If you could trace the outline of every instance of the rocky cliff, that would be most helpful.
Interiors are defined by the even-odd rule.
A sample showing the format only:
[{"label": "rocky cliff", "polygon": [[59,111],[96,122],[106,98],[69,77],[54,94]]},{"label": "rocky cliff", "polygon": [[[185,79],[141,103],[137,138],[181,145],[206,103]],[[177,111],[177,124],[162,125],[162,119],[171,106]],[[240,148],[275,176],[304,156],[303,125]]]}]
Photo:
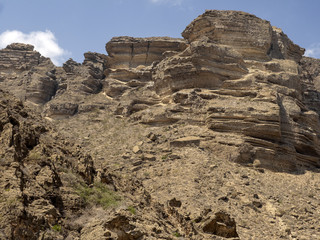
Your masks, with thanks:
[{"label": "rocky cliff", "polygon": [[164,37],[141,38],[114,37],[106,45],[107,55],[87,51],[83,64],[69,60],[60,67],[54,66],[50,60],[43,57],[28,44],[12,44],[0,51],[0,88],[9,92],[1,91],[0,153],[1,161],[0,239],[235,239],[318,239],[319,227],[317,223],[319,218],[320,152],[319,144],[320,130],[319,116],[320,112],[320,63],[318,59],[303,57],[304,49],[293,43],[281,29],[271,26],[269,22],[244,12],[209,10],[191,22],[182,33],[183,39]]}]

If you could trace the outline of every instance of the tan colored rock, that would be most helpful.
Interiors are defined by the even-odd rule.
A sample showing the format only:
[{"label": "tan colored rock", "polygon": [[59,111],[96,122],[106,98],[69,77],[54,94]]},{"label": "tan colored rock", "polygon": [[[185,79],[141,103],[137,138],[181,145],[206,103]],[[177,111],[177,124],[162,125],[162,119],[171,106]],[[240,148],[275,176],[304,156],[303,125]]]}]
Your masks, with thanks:
[{"label": "tan colored rock", "polygon": [[306,50],[297,45],[292,42],[288,37],[280,28],[274,27],[273,28],[272,42],[271,47],[269,53],[272,58],[285,59],[293,60],[297,62],[299,62],[303,55],[305,51]]},{"label": "tan colored rock", "polygon": [[304,53],[304,49],[295,44],[278,28],[272,27],[268,21],[260,19],[254,15],[238,11],[230,11],[208,10],[206,12],[195,19],[192,23],[187,26],[182,35],[190,43],[197,40],[203,36],[209,37],[210,42],[231,46],[242,55],[244,59],[265,61],[271,58],[287,59],[299,61]]},{"label": "tan colored rock", "polygon": [[105,77],[104,72],[106,68],[107,62],[107,56],[103,54],[90,52],[87,52],[83,54],[85,58],[83,64],[84,66],[88,66],[89,68],[89,72],[93,78],[98,79],[102,79]]},{"label": "tan colored rock", "polygon": [[70,116],[72,116],[78,112],[78,109],[79,105],[71,102],[66,102],[64,101],[60,103],[59,102],[55,104],[54,102],[50,102],[50,104],[46,106],[45,115],[51,118],[59,119],[64,118]]},{"label": "tan colored rock", "polygon": [[189,88],[208,88],[212,89],[219,88],[222,84],[224,80],[237,79],[247,73],[247,70],[241,56],[238,52],[227,46],[219,45],[208,42],[208,39],[204,38],[193,42],[192,42],[188,48],[183,52],[165,59],[157,65],[153,77],[155,84],[156,91],[161,94],[169,94],[178,90]]},{"label": "tan colored rock", "polygon": [[303,99],[305,104],[307,105],[309,109],[314,111],[320,114],[320,107],[318,103],[319,103],[320,99],[319,90],[320,92],[320,59],[309,58],[307,57],[303,57],[300,62],[300,65],[302,70],[300,74],[300,75],[302,82]]},{"label": "tan colored rock", "polygon": [[11,69],[22,70],[28,70],[37,65],[46,58],[42,57],[41,57],[40,53],[36,51],[34,51],[34,47],[32,45],[19,43],[14,43],[9,45],[5,48],[1,50],[0,51],[0,69],[3,70]]},{"label": "tan colored rock", "polygon": [[114,69],[127,68],[135,68],[141,65],[146,66],[151,65],[155,61],[159,61],[163,59],[163,53],[170,51],[182,51],[186,46],[184,39],[180,39],[165,37],[136,38],[131,37],[127,37],[115,37],[110,40],[106,45],[106,49],[109,55],[108,60],[109,67]]},{"label": "tan colored rock", "polygon": [[269,22],[256,17],[254,15],[238,11],[226,11],[208,10],[203,14],[201,15],[188,25],[182,34],[182,36],[190,42],[190,43],[197,40],[202,36],[208,37],[210,42],[231,46],[237,51],[242,54],[244,59],[265,60],[270,59],[267,55],[270,48],[272,36],[272,29]]},{"label": "tan colored rock", "polygon": [[[105,87],[105,93],[111,97],[119,96],[123,91],[114,90],[114,84],[109,82],[113,82],[115,79],[124,82],[124,86],[131,88],[144,86],[147,82],[152,80],[152,73],[153,65],[165,58],[169,52],[172,53],[176,53],[185,49],[187,45],[183,39],[180,39],[165,37],[139,38],[127,37],[116,37],[111,39],[106,45],[106,49],[108,53],[107,62],[108,69],[106,69],[104,73],[107,77]],[[112,93],[116,91],[116,94]]]},{"label": "tan colored rock", "polygon": [[[315,211],[319,204],[320,130],[319,60],[303,57],[298,63],[302,50],[294,44],[279,30],[273,28],[271,39],[263,39],[270,32],[258,32],[267,29],[268,22],[258,19],[252,15],[238,12],[210,11],[202,16],[204,22],[192,30],[202,33],[180,50],[174,49],[163,52],[158,45],[146,65],[140,65],[146,55],[145,39],[134,42],[138,52],[130,66],[129,46],[124,39],[112,50],[115,55],[111,57],[96,53],[86,53],[83,65],[69,59],[61,69],[45,61],[28,70],[9,68],[0,70],[1,87],[13,92],[29,105],[37,103],[36,108],[54,119],[44,122],[20,102],[0,90],[0,239],[171,239],[177,237],[191,240],[224,238],[245,239],[317,239],[319,212]],[[117,194],[117,203],[108,209],[105,204],[114,189]],[[5,51],[32,51],[32,47],[17,44]],[[57,91],[44,94],[51,81],[56,82]],[[120,63],[111,69],[107,62],[112,58]],[[256,44],[251,32],[258,36]],[[84,203],[88,192],[89,205]],[[50,126],[60,130],[58,135]],[[152,74],[156,79],[155,84],[151,78]],[[219,28],[215,33],[212,26]],[[264,47],[270,42],[270,49]],[[236,41],[242,42],[243,49]],[[215,13],[219,18],[211,18]],[[93,164],[100,169],[95,171]]]},{"label": "tan colored rock", "polygon": [[208,218],[204,224],[203,225],[203,230],[206,234],[207,233],[227,238],[235,238],[239,237],[237,232],[236,229],[236,224],[234,219],[230,218],[230,215],[224,212],[216,212],[214,216],[210,217],[206,217]]},{"label": "tan colored rock", "polygon": [[134,146],[132,149],[133,153],[137,154],[142,152],[139,146]]},{"label": "tan colored rock", "polygon": [[182,138],[176,139],[170,142],[170,146],[173,147],[178,147],[195,146],[199,146],[200,144],[201,138],[194,136],[187,136]]},{"label": "tan colored rock", "polygon": [[26,90],[26,94],[25,96],[26,100],[30,101],[37,104],[44,104],[50,100],[55,95],[57,88],[57,82],[53,79],[47,76],[42,76],[44,75],[40,74],[35,73],[30,76],[31,83],[27,85]]},{"label": "tan colored rock", "polygon": [[142,159],[144,160],[151,161],[155,161],[156,160],[156,156],[155,155],[146,153],[147,154],[143,154]]},{"label": "tan colored rock", "polygon": [[42,57],[39,52],[32,50],[35,48],[31,45],[17,43],[13,43],[0,51],[0,75],[2,79],[0,82],[0,86],[4,89],[8,90],[14,94],[14,95],[22,100],[26,100],[31,102],[34,104],[44,104],[50,100],[55,95],[57,88],[57,82],[53,74],[55,66],[53,64],[50,59]]}]

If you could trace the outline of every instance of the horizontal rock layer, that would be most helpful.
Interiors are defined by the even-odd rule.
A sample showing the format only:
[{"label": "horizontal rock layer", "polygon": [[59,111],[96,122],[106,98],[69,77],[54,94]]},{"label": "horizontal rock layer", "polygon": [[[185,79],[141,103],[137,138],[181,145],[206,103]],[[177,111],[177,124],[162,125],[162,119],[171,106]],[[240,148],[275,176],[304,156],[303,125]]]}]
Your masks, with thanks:
[{"label": "horizontal rock layer", "polygon": [[293,43],[279,28],[272,28],[269,22],[247,13],[238,11],[226,11],[208,10],[197,18],[187,26],[182,35],[188,42],[192,42],[204,36],[207,36],[211,42],[231,46],[236,50],[242,54],[244,59],[259,60],[268,60],[272,57],[299,60],[305,51]]},{"label": "horizontal rock layer", "polygon": [[192,42],[188,48],[183,52],[167,58],[162,61],[156,66],[153,78],[157,92],[161,94],[166,94],[174,92],[181,89],[202,87],[205,88],[219,88],[225,79],[237,79],[247,73],[247,70],[240,54],[229,47],[225,46],[208,43],[206,38],[201,40]]},{"label": "horizontal rock layer", "polygon": [[[318,203],[320,156],[319,90],[320,62],[315,59],[302,57],[303,49],[296,45],[279,29],[270,26],[269,22],[243,12],[225,11],[207,11],[188,26],[183,34],[187,39],[121,37],[112,39],[107,45],[109,56],[88,51],[82,64],[69,59],[62,67],[57,67],[34,51],[32,45],[12,44],[3,50],[4,65],[0,69],[0,88],[8,90],[44,116],[48,121],[44,122],[21,102],[0,89],[0,239],[171,239],[175,236],[187,239],[239,238],[244,239],[275,239],[288,238],[315,239],[319,230],[318,224],[319,214],[314,210]],[[109,197],[113,190],[122,197],[115,199],[120,204],[107,209],[105,194]],[[29,56],[25,68],[18,65],[25,60],[20,56]],[[274,173],[265,169],[287,172],[294,174]],[[51,125],[67,138],[60,138]]]},{"label": "horizontal rock layer", "polygon": [[164,58],[163,53],[170,51],[179,52],[186,48],[186,44],[184,40],[175,38],[163,37],[137,38],[129,37],[113,37],[106,45],[106,49],[109,55],[108,60],[108,64],[110,68],[133,68],[137,67],[141,65],[146,66],[151,65],[155,61],[159,61]]},{"label": "horizontal rock layer", "polygon": [[15,44],[8,45],[7,48],[0,50],[0,68],[2,71],[11,69],[22,70],[28,70],[34,66],[38,65],[39,64],[41,60],[41,56],[39,52],[33,51],[34,47],[31,45],[21,44],[13,43]]}]

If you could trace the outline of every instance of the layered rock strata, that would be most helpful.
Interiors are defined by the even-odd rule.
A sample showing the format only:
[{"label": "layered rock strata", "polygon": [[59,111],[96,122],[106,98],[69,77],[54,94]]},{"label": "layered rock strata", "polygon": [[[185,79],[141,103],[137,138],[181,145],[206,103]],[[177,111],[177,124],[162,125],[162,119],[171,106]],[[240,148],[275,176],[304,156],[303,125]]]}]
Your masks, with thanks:
[{"label": "layered rock strata", "polygon": [[137,38],[122,36],[124,37],[113,37],[106,45],[106,49],[108,53],[108,57],[107,62],[108,68],[105,72],[107,79],[104,86],[105,92],[108,96],[113,97],[119,96],[126,90],[139,86],[145,85],[146,82],[151,81],[153,65],[157,63],[169,55],[173,55],[184,50],[187,46],[186,42],[182,39],[163,37]]},{"label": "layered rock strata", "polygon": [[141,65],[144,66],[150,66],[153,62],[162,60],[164,58],[163,54],[166,52],[180,52],[186,48],[186,44],[184,40],[180,39],[165,37],[136,38],[130,37],[113,37],[106,45],[106,50],[108,53],[108,65],[112,68],[135,68]]},{"label": "layered rock strata", "polygon": [[50,59],[41,56],[39,52],[35,51],[33,45],[15,43],[14,44],[8,45],[7,48],[0,50],[0,86],[4,89],[10,90],[12,92],[19,98],[36,104],[43,104],[47,102],[55,95],[57,87],[57,80],[51,77],[51,72],[55,68]]},{"label": "layered rock strata", "polygon": [[[303,57],[303,49],[292,42],[281,30],[250,14],[232,11],[207,11],[192,22],[183,33],[185,39],[120,37],[112,39],[106,46],[109,56],[88,51],[82,64],[69,59],[62,67],[54,66],[49,59],[41,57],[30,45],[13,44],[0,51],[0,87],[11,92],[50,121],[46,122],[9,94],[0,90],[0,239],[171,239],[177,237],[194,240],[227,238],[238,239],[316,239],[319,231],[318,220],[320,152],[319,145],[320,127],[319,60]],[[119,204],[108,208],[108,198],[115,192],[122,197],[114,199]],[[58,129],[64,138],[58,136],[53,127]],[[21,56],[29,56],[27,61]]]},{"label": "layered rock strata", "polygon": [[268,21],[260,19],[254,15],[238,11],[225,11],[207,10],[206,12],[198,17],[187,26],[182,35],[190,43],[206,35],[212,43],[231,46],[240,53],[242,54],[244,59],[264,61],[266,60],[270,60],[270,56],[273,57],[299,60],[304,51],[303,49],[296,45],[278,28],[273,28]]},{"label": "layered rock strata", "polygon": [[[116,37],[106,44],[108,56],[92,52],[85,53],[85,60],[82,65],[69,59],[62,67],[56,67],[39,55],[30,45],[14,44],[1,51],[12,59],[27,53],[33,58],[28,63],[33,71],[23,71],[14,64],[10,67],[13,71],[8,75],[2,74],[6,80],[0,83],[7,87],[18,86],[14,91],[21,99],[44,105],[44,113],[50,118],[62,118],[97,108],[104,108],[116,101],[119,105],[112,108],[115,113],[127,116],[133,114],[144,123],[161,121],[162,124],[185,120],[182,105],[198,107],[189,109],[188,116],[200,124],[205,124],[212,132],[213,136],[218,133],[233,134],[242,144],[228,143],[236,145],[239,152],[238,161],[249,163],[259,162],[262,166],[278,169],[295,169],[300,165],[319,166],[319,152],[318,146],[319,136],[318,118],[319,110],[317,103],[319,99],[315,63],[305,58],[299,63],[304,50],[292,42],[280,29],[271,26],[269,22],[250,14],[234,11],[219,11],[211,10],[201,15],[186,27],[182,34],[185,39],[175,39],[166,37],[146,38]],[[112,99],[101,97],[96,102],[88,103],[83,100],[101,92]],[[160,112],[153,115],[149,121],[150,111]],[[190,112],[196,115],[191,117]],[[310,74],[311,68],[314,74]],[[191,90],[186,94],[187,89]]]},{"label": "layered rock strata", "polygon": [[41,56],[39,52],[34,51],[34,47],[32,45],[16,43],[15,43],[8,45],[4,50],[3,48],[0,52],[0,68],[2,71],[5,70],[15,69],[20,70],[29,70],[34,66],[38,65],[43,58],[43,56],[41,60]]},{"label": "layered rock strata", "polygon": [[[249,163],[258,163],[262,166],[275,169],[294,170],[300,165],[310,165],[319,166],[320,150],[318,146],[319,139],[318,114],[307,107],[311,104],[305,100],[302,88],[307,88],[300,77],[298,62],[302,58],[303,51],[300,47],[291,42],[281,30],[271,27],[270,23],[252,15],[241,12],[225,11],[208,11],[192,22],[182,34],[190,44],[185,51],[162,60],[156,67],[153,77],[157,93],[166,95],[188,88],[207,88],[212,89],[205,99],[200,100],[206,109],[205,123],[213,132],[226,133],[237,135],[242,141],[237,161]],[[196,91],[194,95],[199,95]]]},{"label": "layered rock strata", "polygon": [[210,89],[220,88],[224,80],[231,79],[238,79],[248,72],[241,55],[231,47],[210,43],[207,38],[203,38],[203,39],[192,42],[187,49],[180,53],[167,58],[159,63],[156,67],[153,76],[156,90],[160,95],[169,94],[181,89],[192,88],[212,88]]}]

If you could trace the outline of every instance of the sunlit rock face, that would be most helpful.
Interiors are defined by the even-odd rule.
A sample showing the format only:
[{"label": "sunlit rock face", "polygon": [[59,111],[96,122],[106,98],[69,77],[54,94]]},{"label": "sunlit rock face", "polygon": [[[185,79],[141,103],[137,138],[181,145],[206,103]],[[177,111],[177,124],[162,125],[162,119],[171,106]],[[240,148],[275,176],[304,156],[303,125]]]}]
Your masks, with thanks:
[{"label": "sunlit rock face", "polygon": [[[308,108],[311,104],[307,92],[315,89],[311,84],[307,85],[300,73],[299,61],[302,57],[304,50],[290,40],[280,29],[271,26],[269,22],[247,13],[235,11],[221,11],[211,10],[201,15],[188,25],[182,34],[188,43],[188,47],[183,51],[175,55],[165,58],[155,68],[153,76],[157,93],[164,96],[175,94],[174,101],[186,101],[187,96],[182,97],[184,89],[204,88],[210,91],[202,94],[200,90],[193,94],[205,97],[206,113],[204,117],[207,127],[215,133],[229,134],[229,144],[239,145],[237,161],[245,163],[258,163],[262,166],[279,170],[287,169],[294,170],[299,165],[319,165],[319,158],[320,150],[318,146],[319,139],[318,112],[313,111],[314,107]],[[241,144],[233,142],[235,138],[240,140]]]},{"label": "sunlit rock face", "polygon": [[135,68],[141,65],[143,66],[147,66],[151,65],[154,61],[159,61],[163,59],[165,52],[179,52],[186,48],[186,44],[184,40],[175,38],[163,37],[137,38],[123,36],[125,37],[115,37],[110,40],[106,45],[106,50],[108,53],[108,63],[111,68]]},{"label": "sunlit rock face", "polygon": [[177,239],[318,239],[320,212],[313,209],[319,205],[320,167],[320,60],[301,56],[304,50],[290,40],[283,32],[266,21],[244,12],[209,10],[187,25],[181,39],[162,37],[142,38],[116,37],[106,44],[108,54],[85,52],[83,64],[70,59],[60,67],[54,66],[50,59],[42,57],[31,45],[15,43],[0,51],[0,239]]},{"label": "sunlit rock face", "polygon": [[193,21],[187,26],[182,35],[188,42],[192,42],[206,35],[212,43],[231,46],[240,53],[241,53],[244,59],[255,60],[269,60],[270,57],[299,60],[305,51],[293,43],[279,28],[272,27],[268,21],[259,18],[251,14],[238,11],[226,11],[208,10]]},{"label": "sunlit rock face", "polygon": [[50,59],[43,57],[39,52],[35,51],[33,45],[18,43],[9,44],[5,49],[0,50],[0,86],[4,89],[9,90],[22,100],[26,100],[36,104],[43,104],[49,101],[55,94],[57,86],[56,80],[49,77],[46,73],[55,67]]}]

